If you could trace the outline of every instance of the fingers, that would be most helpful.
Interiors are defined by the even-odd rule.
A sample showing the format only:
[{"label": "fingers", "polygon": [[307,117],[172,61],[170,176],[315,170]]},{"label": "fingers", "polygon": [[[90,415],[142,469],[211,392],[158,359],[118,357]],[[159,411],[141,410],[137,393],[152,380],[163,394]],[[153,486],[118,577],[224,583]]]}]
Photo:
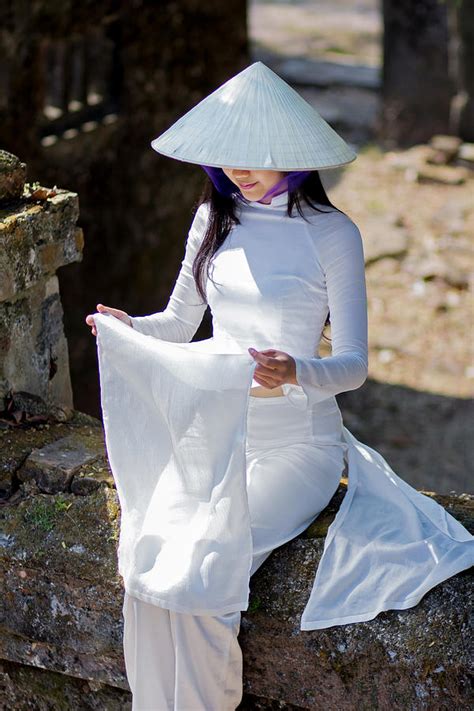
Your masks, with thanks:
[{"label": "fingers", "polygon": [[259,364],[254,372],[258,376],[267,379],[271,381],[279,382],[282,378],[282,374],[278,370],[274,368],[270,368]]},{"label": "fingers", "polygon": [[276,359],[269,356],[265,355],[261,352],[254,350],[256,349],[248,348],[249,351],[252,356],[257,362],[262,364],[268,366],[268,367],[272,365],[272,363],[276,361]]},{"label": "fingers", "polygon": [[97,309],[99,313],[110,313],[115,316],[122,315],[123,315],[124,312],[122,310],[111,307],[106,306],[100,303],[98,304],[97,305]]},{"label": "fingers", "polygon": [[280,386],[284,382],[280,379],[276,380],[272,378],[269,378],[265,376],[260,376],[256,371],[254,374],[254,380],[264,387],[270,389]]},{"label": "fingers", "polygon": [[282,352],[275,349],[268,349],[261,351],[257,351],[253,348],[248,348],[249,351],[257,363],[257,366],[254,372],[254,379],[260,384],[265,387],[272,388],[277,387],[287,381],[288,371],[288,354]]},{"label": "fingers", "polygon": [[93,314],[88,314],[85,319],[85,321],[90,327],[91,325],[91,331],[92,335],[96,336],[97,334],[97,330],[96,328]]},{"label": "fingers", "polygon": [[259,363],[254,371],[254,379],[258,381],[258,379],[263,380],[262,385],[266,385],[269,387],[273,387],[279,385],[282,381],[282,374],[278,369],[265,366]]},{"label": "fingers", "polygon": [[[104,304],[99,303],[96,305],[98,313],[109,314],[114,317],[133,328],[133,326],[130,317],[125,311],[104,305]],[[97,335],[97,331],[95,325],[94,318],[94,314],[88,314],[85,319],[86,323],[91,326],[93,335]]]},{"label": "fingers", "polygon": [[254,352],[253,357],[258,362],[261,371],[268,375],[274,374],[275,372],[279,372],[284,370],[284,363],[274,357],[262,354],[262,352]]},{"label": "fingers", "polygon": [[85,319],[85,321],[87,324],[87,325],[91,326],[92,334],[95,335],[96,335],[96,331],[94,319],[92,314],[88,314]]}]

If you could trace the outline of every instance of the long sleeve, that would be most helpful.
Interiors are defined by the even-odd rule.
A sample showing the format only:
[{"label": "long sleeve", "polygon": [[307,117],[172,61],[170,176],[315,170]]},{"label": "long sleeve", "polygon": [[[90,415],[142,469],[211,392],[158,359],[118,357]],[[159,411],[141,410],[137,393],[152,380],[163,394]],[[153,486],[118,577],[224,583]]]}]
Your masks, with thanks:
[{"label": "long sleeve", "polygon": [[359,388],[366,380],[368,373],[368,325],[364,251],[359,229],[349,218],[342,216],[336,223],[336,229],[329,234],[323,235],[318,246],[318,258],[325,275],[331,323],[331,332],[332,354],[326,357],[295,357],[296,367],[296,379],[307,396],[310,405],[321,401],[339,393]]},{"label": "long sleeve", "polygon": [[197,210],[190,228],[186,242],[185,253],[177,279],[166,308],[162,311],[146,316],[130,316],[133,328],[146,335],[150,335],[159,339],[174,342],[190,342],[201,322],[208,303],[203,302],[197,291],[192,271],[193,262],[206,230],[208,211],[208,204],[202,204]]}]

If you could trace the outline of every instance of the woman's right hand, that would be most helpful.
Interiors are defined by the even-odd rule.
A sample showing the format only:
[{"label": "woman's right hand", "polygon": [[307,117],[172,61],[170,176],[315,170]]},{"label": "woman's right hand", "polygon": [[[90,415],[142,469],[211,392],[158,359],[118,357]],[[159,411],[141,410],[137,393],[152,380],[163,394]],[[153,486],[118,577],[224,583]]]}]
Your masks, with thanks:
[{"label": "woman's right hand", "polygon": [[[97,311],[100,313],[109,313],[129,326],[133,326],[132,325],[129,315],[125,312],[116,308],[108,307],[104,305],[99,303],[97,306]],[[88,314],[85,320],[88,325],[91,326],[92,331],[92,335],[97,336],[97,331],[95,325],[94,318],[92,314]]]}]

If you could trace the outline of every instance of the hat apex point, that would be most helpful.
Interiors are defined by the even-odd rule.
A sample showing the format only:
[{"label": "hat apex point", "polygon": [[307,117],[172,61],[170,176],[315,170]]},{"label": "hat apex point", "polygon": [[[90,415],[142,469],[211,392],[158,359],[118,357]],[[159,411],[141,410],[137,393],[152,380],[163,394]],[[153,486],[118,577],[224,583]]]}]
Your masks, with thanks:
[{"label": "hat apex point", "polygon": [[252,65],[250,65],[256,68],[256,69],[263,70],[269,69],[269,67],[263,62],[259,60]]}]

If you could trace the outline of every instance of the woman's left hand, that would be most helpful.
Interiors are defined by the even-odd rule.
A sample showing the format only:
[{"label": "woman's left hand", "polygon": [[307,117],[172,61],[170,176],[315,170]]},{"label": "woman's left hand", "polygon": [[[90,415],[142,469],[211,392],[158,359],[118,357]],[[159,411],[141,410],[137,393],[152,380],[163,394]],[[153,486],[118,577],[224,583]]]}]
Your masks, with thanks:
[{"label": "woman's left hand", "polygon": [[257,363],[254,373],[254,380],[264,387],[271,389],[280,386],[285,383],[298,384],[296,378],[296,366],[294,358],[287,353],[279,350],[269,349],[258,351],[252,348],[248,348],[249,352],[254,358]]}]

